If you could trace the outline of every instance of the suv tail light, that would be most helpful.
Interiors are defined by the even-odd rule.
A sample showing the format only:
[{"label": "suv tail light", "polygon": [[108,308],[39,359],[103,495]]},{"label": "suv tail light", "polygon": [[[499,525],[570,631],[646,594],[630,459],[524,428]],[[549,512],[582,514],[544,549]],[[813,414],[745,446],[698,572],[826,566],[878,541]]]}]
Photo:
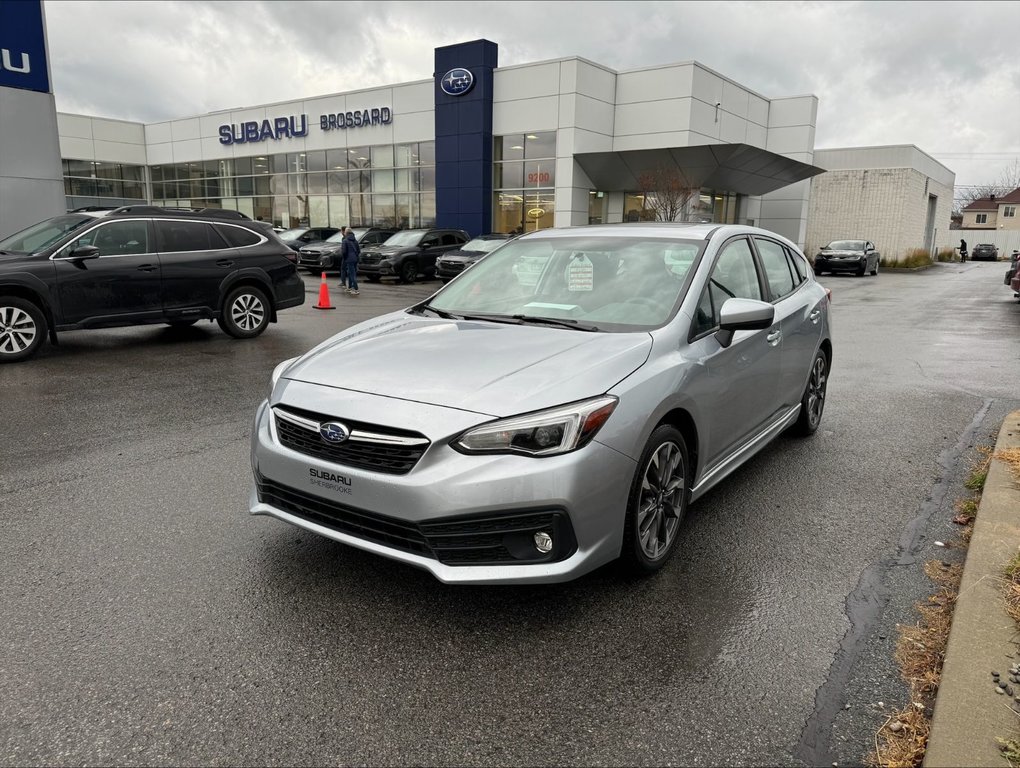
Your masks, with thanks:
[{"label": "suv tail light", "polygon": [[284,254],[289,261],[295,264],[299,264],[299,253],[293,250],[289,250]]}]

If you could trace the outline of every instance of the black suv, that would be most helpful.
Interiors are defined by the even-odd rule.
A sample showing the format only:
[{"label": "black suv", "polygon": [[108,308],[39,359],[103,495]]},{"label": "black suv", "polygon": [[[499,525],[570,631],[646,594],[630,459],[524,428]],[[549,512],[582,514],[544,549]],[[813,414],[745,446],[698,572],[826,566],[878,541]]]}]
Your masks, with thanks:
[{"label": "black suv", "polygon": [[47,334],[56,345],[57,331],[166,323],[172,326],[188,326],[200,319],[215,319],[226,333],[237,338],[255,338],[277,319],[277,310],[304,304],[304,282],[297,273],[296,254],[265,228],[235,211],[208,209],[199,212],[134,205],[107,212],[74,212],[41,222],[0,241],[0,363],[24,360],[37,352]]},{"label": "black suv", "polygon": [[313,228],[304,227],[285,230],[277,235],[284,244],[296,251],[302,247],[311,243],[323,241],[338,233],[340,229],[333,227],[319,227]]},{"label": "black suv", "polygon": [[401,282],[412,283],[420,274],[430,278],[435,275],[437,258],[443,254],[459,248],[470,239],[464,230],[436,228],[399,231],[379,246],[367,247],[363,249],[359,260],[358,273],[365,275],[369,282],[379,282],[383,276],[397,277]]},{"label": "black suv", "polygon": [[[310,272],[315,273],[339,268],[339,251],[344,236],[338,232],[323,241],[311,243],[300,248],[299,264]],[[377,245],[382,243],[398,231],[394,229],[370,228],[354,227],[352,230],[359,245],[363,248],[370,245]]]}]

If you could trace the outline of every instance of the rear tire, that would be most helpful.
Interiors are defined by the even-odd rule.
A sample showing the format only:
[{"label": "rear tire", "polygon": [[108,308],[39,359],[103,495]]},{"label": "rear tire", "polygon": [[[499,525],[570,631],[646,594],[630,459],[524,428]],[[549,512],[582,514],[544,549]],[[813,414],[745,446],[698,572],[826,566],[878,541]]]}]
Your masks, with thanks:
[{"label": "rear tire", "polygon": [[270,309],[268,300],[264,291],[254,286],[246,285],[231,290],[227,295],[222,305],[221,313],[217,321],[221,329],[230,336],[240,339],[254,338],[264,332],[270,320]]},{"label": "rear tire", "polygon": [[687,447],[683,435],[673,425],[661,425],[653,431],[641,455],[629,493],[621,555],[625,568],[638,575],[648,575],[662,568],[676,549],[680,528],[690,497],[690,471]]},{"label": "rear tire", "polygon": [[806,388],[801,401],[801,409],[797,420],[791,430],[794,434],[804,437],[814,434],[820,424],[824,408],[829,368],[829,361],[824,351],[819,350],[813,363]]},{"label": "rear tire", "polygon": [[404,261],[400,268],[399,279],[400,282],[406,284],[413,284],[418,274],[418,268],[417,263],[410,259]]},{"label": "rear tire", "polygon": [[44,312],[35,304],[22,298],[11,296],[0,296],[0,364],[18,362],[28,359],[36,353],[46,337],[47,331],[47,324]]}]

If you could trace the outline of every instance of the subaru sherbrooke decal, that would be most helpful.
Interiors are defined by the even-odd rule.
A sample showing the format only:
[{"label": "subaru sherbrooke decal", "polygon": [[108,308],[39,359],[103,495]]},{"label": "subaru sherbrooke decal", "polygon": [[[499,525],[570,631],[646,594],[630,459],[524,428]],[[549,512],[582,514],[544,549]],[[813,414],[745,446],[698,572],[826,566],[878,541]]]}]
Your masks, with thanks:
[{"label": "subaru sherbrooke decal", "polygon": [[334,444],[338,444],[346,441],[349,436],[349,431],[346,426],[338,422],[329,422],[320,424],[319,432],[324,441]]},{"label": "subaru sherbrooke decal", "polygon": [[474,76],[469,70],[462,68],[454,68],[447,72],[443,77],[440,84],[444,93],[453,96],[459,96],[468,92],[472,87],[474,83]]}]

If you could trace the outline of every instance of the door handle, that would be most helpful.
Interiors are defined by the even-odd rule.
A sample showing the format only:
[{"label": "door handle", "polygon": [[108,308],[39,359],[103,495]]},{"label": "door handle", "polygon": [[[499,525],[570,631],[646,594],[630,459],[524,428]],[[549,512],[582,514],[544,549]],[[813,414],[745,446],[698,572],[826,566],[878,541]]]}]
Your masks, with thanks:
[{"label": "door handle", "polygon": [[809,314],[809,318],[811,322],[817,324],[819,320],[821,313],[821,309],[815,309]]},{"label": "door handle", "polygon": [[216,265],[220,267],[228,267],[232,266],[234,262],[232,260],[222,259],[216,262]]},{"label": "door handle", "polygon": [[149,272],[156,271],[158,267],[154,265],[148,264],[138,266],[137,271]]},{"label": "door handle", "polygon": [[780,342],[782,338],[782,334],[780,330],[775,330],[767,335],[767,341],[770,345],[775,346]]}]

